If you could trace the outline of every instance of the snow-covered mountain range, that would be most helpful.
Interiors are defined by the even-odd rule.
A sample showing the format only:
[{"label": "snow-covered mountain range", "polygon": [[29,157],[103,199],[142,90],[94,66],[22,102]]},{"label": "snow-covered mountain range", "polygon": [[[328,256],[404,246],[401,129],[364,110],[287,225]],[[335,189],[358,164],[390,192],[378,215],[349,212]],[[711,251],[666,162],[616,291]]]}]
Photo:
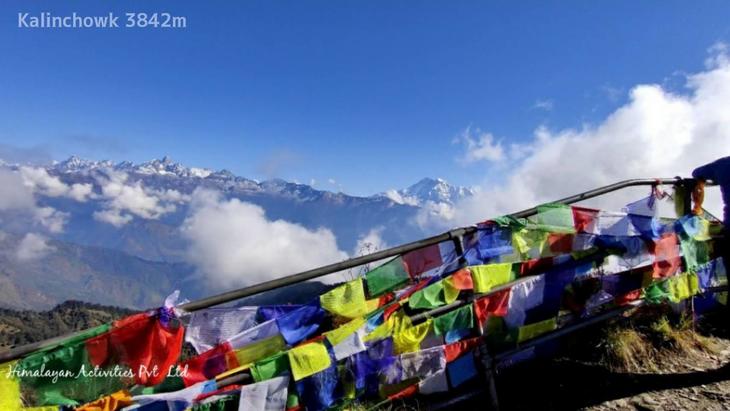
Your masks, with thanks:
[{"label": "snow-covered mountain range", "polygon": [[[75,156],[43,167],[0,163],[0,183],[7,179],[3,192],[24,201],[17,203],[0,201],[0,241],[5,241],[5,250],[0,257],[0,283],[12,284],[13,295],[6,298],[0,292],[0,305],[27,308],[46,308],[22,304],[26,301],[55,303],[69,298],[89,299],[88,293],[78,293],[81,283],[94,284],[97,292],[104,279],[121,275],[127,268],[139,270],[143,266],[148,279],[158,267],[164,278],[159,289],[146,295],[158,295],[173,285],[190,289],[189,298],[202,290],[192,274],[200,270],[191,263],[190,232],[183,232],[191,211],[200,200],[199,190],[214,192],[227,201],[233,200],[263,208],[266,230],[275,230],[283,224],[293,224],[314,233],[327,229],[333,234],[337,249],[353,255],[362,241],[376,235],[379,246],[399,244],[432,234],[417,224],[416,217],[423,207],[437,205],[448,206],[474,194],[470,188],[453,186],[441,179],[425,178],[409,187],[366,197],[354,196],[317,189],[311,186],[278,179],[259,181],[235,175],[229,171],[187,167],[166,157],[141,163],[86,160]],[[125,305],[124,295],[114,292],[119,300],[110,301],[101,295],[97,302]],[[108,259],[110,267],[104,267],[105,260],[89,257],[99,253],[115,256]],[[158,304],[140,297],[134,300],[134,306]],[[63,280],[48,288],[47,281],[55,275]],[[86,272],[86,279],[78,279],[78,271]],[[40,294],[30,300],[24,297],[35,294]],[[154,287],[155,281],[150,281],[147,287]],[[33,277],[46,283],[37,284]]]},{"label": "snow-covered mountain range", "polygon": [[[166,156],[161,159],[155,159],[139,164],[126,161],[115,163],[106,160],[100,161],[82,159],[76,156],[72,156],[66,160],[54,163],[46,168],[51,173],[62,175],[87,174],[96,170],[112,170],[133,174],[144,180],[146,176],[160,176],[178,179],[182,186],[187,187],[201,180],[212,182],[222,187],[242,189],[256,191],[281,192],[289,191],[292,195],[301,195],[303,200],[310,199],[309,195],[315,192],[323,193],[328,191],[317,190],[308,185],[289,182],[279,179],[268,180],[261,182],[255,180],[237,176],[225,169],[218,171],[206,168],[187,167]],[[368,198],[377,199],[383,197],[387,198],[398,204],[419,206],[428,202],[452,204],[474,194],[474,190],[470,188],[461,186],[454,186],[440,178],[430,178],[426,177],[406,188],[389,190],[383,193],[374,195]],[[175,186],[175,180],[170,180],[171,185]]]}]

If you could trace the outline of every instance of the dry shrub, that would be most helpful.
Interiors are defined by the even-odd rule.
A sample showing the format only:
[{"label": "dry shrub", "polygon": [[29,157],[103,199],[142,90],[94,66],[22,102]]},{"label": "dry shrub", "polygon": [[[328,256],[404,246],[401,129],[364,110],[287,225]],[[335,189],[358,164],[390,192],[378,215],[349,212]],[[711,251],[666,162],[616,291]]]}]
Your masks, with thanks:
[{"label": "dry shrub", "polygon": [[633,327],[627,327],[613,326],[605,332],[603,343],[598,346],[603,347],[602,362],[607,365],[610,369],[623,372],[634,372],[644,370],[657,370],[656,355],[656,351],[651,341]]}]

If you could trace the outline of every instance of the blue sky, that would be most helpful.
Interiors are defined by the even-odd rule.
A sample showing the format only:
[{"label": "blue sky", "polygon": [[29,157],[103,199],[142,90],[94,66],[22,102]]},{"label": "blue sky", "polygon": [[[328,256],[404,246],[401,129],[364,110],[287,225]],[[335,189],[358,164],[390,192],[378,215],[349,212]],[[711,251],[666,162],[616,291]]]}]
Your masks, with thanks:
[{"label": "blue sky", "polygon": [[[58,160],[74,154],[101,159],[143,161],[166,154],[190,166],[226,168],[238,174],[261,179],[272,176],[305,182],[316,179],[319,187],[363,195],[408,185],[425,176],[439,176],[459,185],[477,184],[487,172],[484,164],[462,165],[456,160],[464,149],[452,141],[469,126],[491,132],[505,142],[524,142],[540,124],[555,130],[599,121],[626,101],[631,86],[642,83],[658,83],[679,89],[683,81],[676,73],[701,71],[708,47],[717,42],[730,40],[730,9],[726,2],[632,1],[515,2],[457,1],[202,1],[4,0],[0,5],[0,143],[6,151],[28,149]],[[188,18],[184,30],[97,29],[33,30],[17,28],[17,12],[45,11],[58,15],[165,11]],[[326,182],[329,178],[337,180],[337,188]]]}]

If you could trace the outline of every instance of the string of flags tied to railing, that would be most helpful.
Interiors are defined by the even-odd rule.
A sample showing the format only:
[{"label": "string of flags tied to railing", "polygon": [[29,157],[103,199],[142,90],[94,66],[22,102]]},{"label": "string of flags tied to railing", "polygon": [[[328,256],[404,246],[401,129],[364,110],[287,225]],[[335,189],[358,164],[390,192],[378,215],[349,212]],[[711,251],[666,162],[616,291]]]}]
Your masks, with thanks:
[{"label": "string of flags tied to railing", "polygon": [[[175,295],[158,310],[137,314],[89,330],[54,347],[35,352],[19,360],[0,365],[0,409],[157,410],[319,410],[443,392],[475,384],[480,368],[478,345],[486,343],[492,353],[506,352],[572,322],[642,299],[651,304],[679,304],[693,297],[695,310],[701,311],[726,302],[726,294],[703,294],[703,290],[727,283],[725,265],[714,248],[712,233],[717,227],[698,214],[669,219],[658,217],[653,196],[628,205],[621,213],[557,204],[540,205],[536,215],[528,219],[502,217],[479,224],[475,233],[463,238],[464,255],[458,255],[453,242],[445,242],[400,255],[354,279],[340,284],[304,305],[216,307],[190,313],[175,308]],[[245,373],[252,377],[244,384],[221,384],[229,377]],[[418,315],[457,303],[454,309],[434,315]],[[541,355],[538,347],[529,355]],[[193,348],[183,351],[186,342]]]}]

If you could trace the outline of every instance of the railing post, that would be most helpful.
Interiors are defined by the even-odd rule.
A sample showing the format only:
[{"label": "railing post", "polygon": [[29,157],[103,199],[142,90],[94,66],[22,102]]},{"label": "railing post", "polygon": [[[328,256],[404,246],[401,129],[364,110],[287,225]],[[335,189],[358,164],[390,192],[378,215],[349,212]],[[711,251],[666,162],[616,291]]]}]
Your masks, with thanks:
[{"label": "railing post", "polygon": [[692,212],[692,198],[694,189],[696,182],[694,179],[683,179],[681,183],[685,191],[683,209],[685,215],[690,215]]},{"label": "railing post", "polygon": [[461,234],[452,237],[452,241],[454,244],[455,250],[458,260],[459,267],[463,267],[466,266],[466,259],[464,255],[463,235]]},{"label": "railing post", "polygon": [[479,351],[484,379],[486,398],[485,409],[488,411],[499,411],[499,406],[498,395],[496,385],[496,365],[494,359],[490,353],[487,345],[486,338],[482,337],[479,347]]}]

